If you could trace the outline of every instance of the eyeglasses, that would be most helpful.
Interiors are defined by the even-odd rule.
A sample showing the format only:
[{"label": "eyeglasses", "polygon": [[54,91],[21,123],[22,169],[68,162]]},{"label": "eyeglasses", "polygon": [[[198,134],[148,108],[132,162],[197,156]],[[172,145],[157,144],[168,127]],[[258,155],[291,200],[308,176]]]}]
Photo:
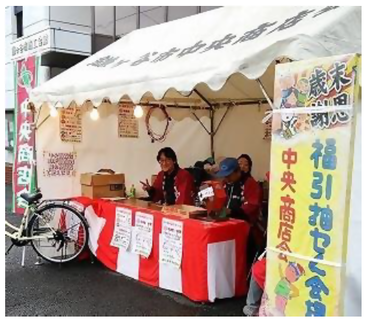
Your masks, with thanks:
[{"label": "eyeglasses", "polygon": [[171,159],[167,158],[165,159],[161,159],[158,161],[159,163],[160,164],[173,162]]}]

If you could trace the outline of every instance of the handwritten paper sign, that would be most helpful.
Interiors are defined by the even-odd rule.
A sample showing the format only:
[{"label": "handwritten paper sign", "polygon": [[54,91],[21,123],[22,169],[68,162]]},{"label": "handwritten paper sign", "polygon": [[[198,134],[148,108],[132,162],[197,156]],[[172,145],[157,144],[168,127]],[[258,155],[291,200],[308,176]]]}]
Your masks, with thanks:
[{"label": "handwritten paper sign", "polygon": [[135,118],[134,113],[134,106],[131,104],[125,103],[121,103],[119,104],[118,113],[118,131],[119,137],[135,138],[139,138],[139,134],[138,119]]},{"label": "handwritten paper sign", "polygon": [[127,251],[129,247],[131,239],[132,223],[132,211],[129,209],[117,207],[116,209],[116,213],[114,231],[111,243],[111,245],[117,247],[125,249]]},{"label": "handwritten paper sign", "polygon": [[133,253],[141,255],[146,258],[150,256],[152,248],[153,238],[153,222],[154,218],[153,215],[137,212],[135,219],[135,223],[134,244]]},{"label": "handwritten paper sign", "polygon": [[82,116],[80,108],[62,108],[60,112],[60,135],[61,141],[65,142],[80,143],[82,140]]},{"label": "handwritten paper sign", "polygon": [[48,177],[53,177],[66,176],[70,177],[76,175],[76,165],[75,167],[76,162],[77,154],[76,152],[61,153],[56,153],[44,151],[43,154],[45,166],[43,172],[43,176]]},{"label": "handwritten paper sign", "polygon": [[160,262],[171,266],[179,269],[181,265],[182,258],[183,238],[183,222],[169,219],[163,218],[162,225],[162,240],[160,250]]}]

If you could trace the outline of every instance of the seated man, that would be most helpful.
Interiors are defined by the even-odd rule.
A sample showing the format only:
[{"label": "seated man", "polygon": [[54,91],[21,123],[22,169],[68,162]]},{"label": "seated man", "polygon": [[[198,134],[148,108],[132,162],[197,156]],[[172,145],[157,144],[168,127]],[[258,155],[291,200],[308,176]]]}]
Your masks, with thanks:
[{"label": "seated man", "polygon": [[194,183],[193,178],[188,171],[180,168],[177,161],[177,157],[173,149],[169,147],[161,149],[158,153],[157,158],[162,170],[158,175],[152,187],[146,179],[146,183],[140,182],[143,186],[143,190],[147,191],[152,201],[158,203],[167,205],[182,204],[193,205],[194,199]]},{"label": "seated man", "polygon": [[254,225],[258,218],[260,207],[260,190],[256,183],[250,186],[246,186],[249,182],[253,182],[247,177],[243,176],[237,159],[233,158],[225,158],[220,164],[220,168],[215,177],[224,179],[225,189],[228,197],[227,208],[227,214],[231,217],[245,220]]},{"label": "seated man", "polygon": [[251,226],[249,238],[248,240],[247,263],[251,265],[255,256],[256,252],[260,250],[263,245],[264,240],[263,236],[264,230],[261,225],[260,218],[261,190],[254,180],[243,175],[237,159],[233,158],[225,158],[220,164],[219,170],[216,175],[216,177],[224,179],[224,185],[227,196],[226,214],[230,217],[247,221]]}]

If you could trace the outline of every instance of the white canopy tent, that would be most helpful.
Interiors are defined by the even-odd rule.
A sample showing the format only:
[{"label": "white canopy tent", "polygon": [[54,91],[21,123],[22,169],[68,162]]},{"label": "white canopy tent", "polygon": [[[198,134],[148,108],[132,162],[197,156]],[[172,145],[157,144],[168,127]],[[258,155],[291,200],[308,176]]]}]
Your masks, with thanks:
[{"label": "white canopy tent", "polygon": [[[37,133],[38,182],[46,197],[68,197],[80,194],[79,173],[110,167],[126,174],[126,184],[130,186],[158,171],[158,165],[154,160],[157,152],[163,145],[157,143],[152,144],[144,129],[144,122],[140,120],[140,137],[136,139],[122,139],[117,137],[117,126],[116,105],[120,100],[129,100],[144,105],[163,103],[169,107],[181,107],[190,109],[170,108],[169,112],[175,123],[164,145],[175,149],[183,166],[192,165],[194,161],[206,159],[214,149],[217,156],[237,156],[244,151],[253,156],[255,177],[262,178],[269,167],[270,143],[262,140],[260,120],[264,117],[264,110],[260,105],[273,95],[274,68],[276,60],[287,57],[294,61],[357,52],[361,52],[361,7],[225,7],[205,13],[144,29],[134,31],[70,69],[33,90],[29,99],[37,108],[49,106],[67,107],[75,103],[85,111],[95,106],[99,109],[102,118],[96,123],[83,116],[83,142],[78,144],[62,144],[58,132],[58,119],[51,118],[40,127]],[[42,155],[44,151],[64,152],[77,151],[77,176],[72,178],[49,178],[41,176],[44,165]],[[227,107],[251,105],[251,108],[236,108],[230,112],[216,135],[208,135],[197,120],[198,118],[210,133],[216,132]],[[154,128],[162,129],[166,124],[158,119],[152,119]],[[40,120],[45,119],[50,111],[47,107],[40,110]],[[355,311],[353,298],[347,302],[349,310]],[[354,199],[356,211],[360,216],[360,207]],[[192,107],[196,111],[197,119],[191,116]],[[360,217],[351,217],[356,221]]]}]

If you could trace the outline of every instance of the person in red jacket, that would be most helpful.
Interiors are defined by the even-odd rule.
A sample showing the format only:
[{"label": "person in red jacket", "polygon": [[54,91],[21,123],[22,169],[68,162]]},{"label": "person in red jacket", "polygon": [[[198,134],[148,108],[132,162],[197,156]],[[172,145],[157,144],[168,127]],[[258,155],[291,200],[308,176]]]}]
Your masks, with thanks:
[{"label": "person in red jacket", "polygon": [[143,186],[143,190],[147,191],[151,200],[154,202],[169,205],[180,204],[193,205],[194,201],[194,182],[193,178],[189,172],[179,167],[176,154],[172,148],[168,147],[161,149],[158,153],[157,158],[162,170],[158,175],[152,187],[146,179],[146,183],[141,182]]},{"label": "person in red jacket", "polygon": [[241,170],[238,159],[232,158],[226,158],[221,162],[219,171],[215,176],[219,178],[224,178],[225,189],[228,199],[226,209],[226,214],[230,217],[247,221],[251,227],[248,242],[248,246],[246,255],[248,265],[251,266],[256,253],[263,247],[264,239],[264,228],[260,225],[261,202],[261,190],[258,184],[251,175],[251,159],[245,173]]}]

